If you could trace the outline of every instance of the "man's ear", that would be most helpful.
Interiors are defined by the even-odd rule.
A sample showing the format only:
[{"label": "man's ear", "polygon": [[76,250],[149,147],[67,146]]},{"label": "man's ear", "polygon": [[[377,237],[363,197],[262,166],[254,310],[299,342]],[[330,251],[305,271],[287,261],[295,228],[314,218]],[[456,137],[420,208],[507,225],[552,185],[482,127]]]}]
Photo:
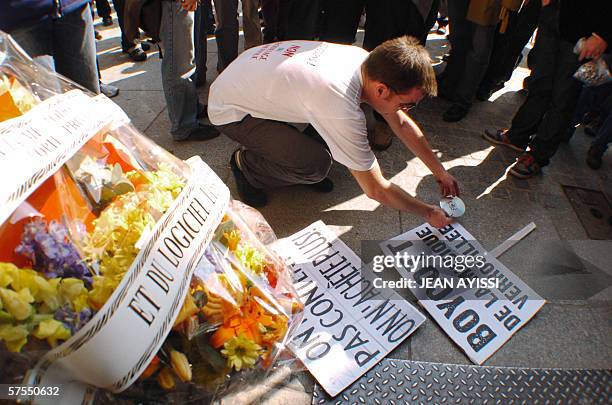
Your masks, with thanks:
[{"label": "man's ear", "polygon": [[375,91],[378,98],[386,99],[390,95],[390,91],[389,87],[385,84],[381,82],[377,82],[375,86]]}]

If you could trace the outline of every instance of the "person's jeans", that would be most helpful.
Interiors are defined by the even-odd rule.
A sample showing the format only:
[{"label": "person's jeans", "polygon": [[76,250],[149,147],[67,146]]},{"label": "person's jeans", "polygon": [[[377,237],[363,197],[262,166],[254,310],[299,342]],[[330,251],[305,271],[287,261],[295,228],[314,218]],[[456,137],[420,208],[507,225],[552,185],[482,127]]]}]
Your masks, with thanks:
[{"label": "person's jeans", "polygon": [[[535,45],[529,56],[531,65],[533,66],[529,86],[528,96],[513,118],[511,127],[508,133],[509,140],[514,144],[521,147],[531,146],[530,152],[540,165],[545,166],[556,151],[559,144],[566,135],[573,116],[581,88],[580,83],[572,77],[580,64],[577,56],[573,52],[574,45],[560,38],[558,27],[558,5],[553,5],[542,8],[538,28],[538,33]],[[530,142],[530,138],[534,133],[535,137]]]},{"label": "person's jeans", "polygon": [[183,10],[179,2],[161,1],[162,15],[160,30],[161,45],[163,53],[161,69],[162,77],[162,83],[171,125],[171,132],[174,139],[179,140],[187,138],[192,130],[198,126],[197,115],[200,107],[195,85],[191,78],[195,71],[194,58],[194,43],[193,39],[194,27],[194,13]]},{"label": "person's jeans", "polygon": [[65,15],[58,19],[48,19],[33,25],[15,30],[10,33],[17,43],[32,57],[49,55],[53,57],[56,71],[66,77],[96,94],[100,94],[99,78],[97,70],[95,41],[93,23],[89,4],[85,4],[82,8]]}]

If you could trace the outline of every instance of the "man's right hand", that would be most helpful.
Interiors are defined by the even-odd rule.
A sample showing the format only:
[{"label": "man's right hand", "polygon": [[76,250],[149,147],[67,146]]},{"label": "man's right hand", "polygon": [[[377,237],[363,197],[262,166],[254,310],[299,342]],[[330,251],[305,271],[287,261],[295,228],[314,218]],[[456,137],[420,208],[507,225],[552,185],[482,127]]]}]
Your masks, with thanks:
[{"label": "man's right hand", "polygon": [[453,219],[447,216],[445,212],[439,207],[431,206],[429,211],[425,218],[428,223],[438,229],[442,228],[452,223]]}]

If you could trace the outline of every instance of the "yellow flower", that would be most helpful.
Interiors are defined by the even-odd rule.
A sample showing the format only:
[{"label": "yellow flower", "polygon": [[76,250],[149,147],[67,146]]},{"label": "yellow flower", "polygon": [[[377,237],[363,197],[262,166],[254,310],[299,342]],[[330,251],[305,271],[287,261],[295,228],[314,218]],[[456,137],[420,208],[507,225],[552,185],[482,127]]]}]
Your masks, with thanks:
[{"label": "yellow flower", "polygon": [[236,229],[235,229],[230,232],[227,232],[223,233],[223,238],[225,242],[224,244],[225,244],[231,252],[235,251],[241,239],[240,231]]},{"label": "yellow flower", "polygon": [[14,278],[15,272],[19,270],[13,263],[0,262],[0,288],[7,288],[12,282]]},{"label": "yellow flower", "polygon": [[241,335],[233,338],[225,343],[224,348],[221,352],[223,356],[227,358],[229,367],[233,367],[237,372],[244,368],[250,368],[254,366],[260,355],[261,351],[261,346]]},{"label": "yellow flower", "polygon": [[71,304],[72,308],[75,312],[79,312],[89,307],[88,302],[88,292],[84,285],[84,281],[76,278],[63,278],[59,286],[59,292],[63,299]]},{"label": "yellow flower", "polygon": [[157,381],[160,386],[165,390],[171,390],[175,388],[175,382],[172,369],[168,367],[164,367],[157,375]]},{"label": "yellow flower", "polygon": [[14,352],[19,352],[21,349],[27,342],[28,331],[24,325],[15,326],[7,324],[3,325],[0,325],[0,340],[4,340],[9,351]]},{"label": "yellow flower", "polygon": [[191,381],[192,377],[192,373],[191,366],[185,354],[176,350],[172,350],[170,353],[170,361],[172,368],[178,377],[184,382]]},{"label": "yellow flower", "polygon": [[16,320],[22,320],[26,319],[32,315],[33,309],[30,303],[33,302],[33,298],[27,289],[22,289],[19,293],[5,288],[0,288],[0,299],[2,300],[3,306]]},{"label": "yellow flower", "polygon": [[65,327],[62,323],[54,319],[44,320],[45,321],[40,322],[35,330],[32,334],[35,337],[39,339],[47,339],[48,343],[54,348],[57,344],[57,340],[67,340],[71,335],[70,330]]}]

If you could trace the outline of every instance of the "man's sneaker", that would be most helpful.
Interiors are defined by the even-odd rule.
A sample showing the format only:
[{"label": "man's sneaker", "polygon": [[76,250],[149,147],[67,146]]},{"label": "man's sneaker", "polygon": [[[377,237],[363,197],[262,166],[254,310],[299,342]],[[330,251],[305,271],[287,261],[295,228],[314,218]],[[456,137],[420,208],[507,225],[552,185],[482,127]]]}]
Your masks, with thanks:
[{"label": "man's sneaker", "polygon": [[128,53],[129,58],[136,62],[141,62],[146,60],[147,59],[147,55],[140,46],[138,46],[133,49],[125,52]]},{"label": "man's sneaker", "polygon": [[332,181],[332,180],[326,177],[322,181],[315,183],[309,184],[305,185],[319,192],[326,193],[332,192],[334,185]]},{"label": "man's sneaker", "polygon": [[100,92],[109,98],[113,98],[119,94],[119,88],[115,86],[108,84],[103,83],[99,82]]},{"label": "man's sneaker", "polygon": [[196,141],[203,141],[212,139],[217,137],[221,134],[214,126],[210,125],[205,125],[198,122],[198,126],[194,128],[189,131],[186,137],[178,139],[173,139],[177,142]]},{"label": "man's sneaker", "polygon": [[444,121],[449,122],[456,122],[462,120],[466,116],[470,109],[458,104],[453,104],[448,110],[444,112],[442,117]]},{"label": "man's sneaker", "polygon": [[588,166],[592,169],[596,170],[602,167],[602,158],[606,148],[599,146],[591,146],[587,153],[586,162]]},{"label": "man's sneaker", "polygon": [[506,146],[516,151],[520,152],[524,152],[525,148],[521,148],[521,147],[514,144],[510,141],[507,134],[508,130],[506,129],[502,130],[498,130],[492,131],[494,130],[485,129],[483,136],[484,139],[492,143]]},{"label": "man's sneaker", "polygon": [[232,173],[236,182],[238,194],[239,194],[241,201],[253,207],[257,208],[265,206],[267,203],[267,196],[264,190],[252,186],[248,181],[239,167],[237,162],[238,156],[240,150],[238,149],[231,154],[230,165]]},{"label": "man's sneaker", "polygon": [[517,178],[526,179],[530,178],[541,172],[541,166],[537,163],[532,155],[528,153],[524,153],[524,154],[520,156],[513,166],[510,168],[509,173]]},{"label": "man's sneaker", "polygon": [[103,26],[112,26],[113,24],[113,19],[110,17],[104,17],[103,16],[102,21]]}]

